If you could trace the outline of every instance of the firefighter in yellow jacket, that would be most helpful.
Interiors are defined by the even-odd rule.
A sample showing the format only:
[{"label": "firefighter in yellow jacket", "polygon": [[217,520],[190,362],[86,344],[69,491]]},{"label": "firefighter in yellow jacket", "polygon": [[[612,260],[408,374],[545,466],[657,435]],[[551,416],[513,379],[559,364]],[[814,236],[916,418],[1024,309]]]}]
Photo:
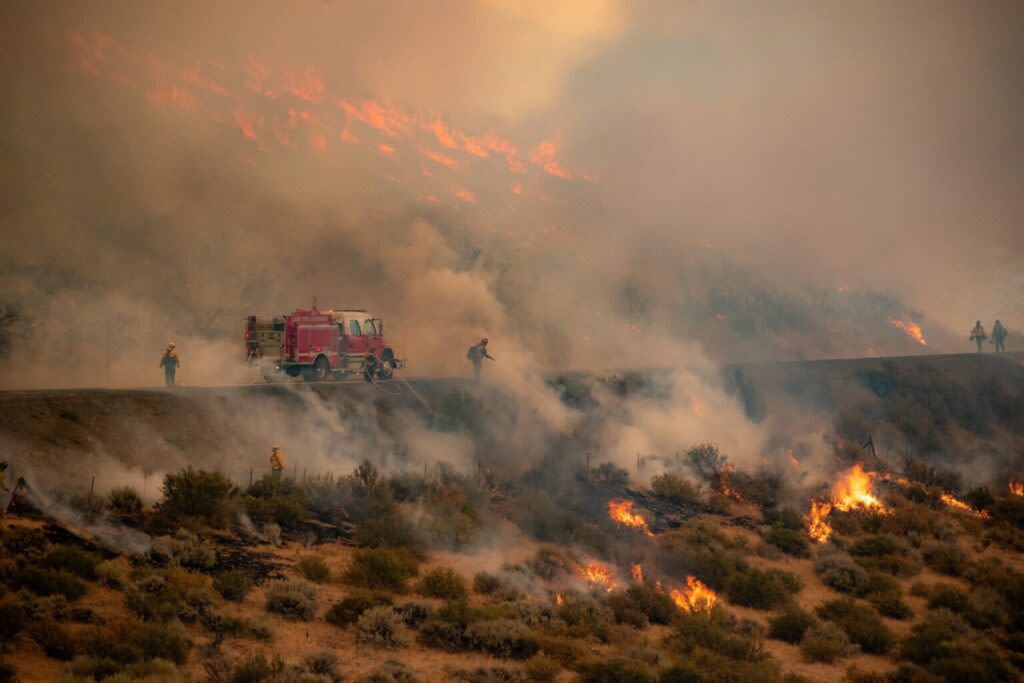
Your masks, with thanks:
[{"label": "firefighter in yellow jacket", "polygon": [[982,353],[983,344],[987,337],[986,331],[979,319],[971,332],[969,339],[976,342],[977,346],[977,353]]},{"label": "firefighter in yellow jacket", "polygon": [[271,454],[269,460],[272,478],[276,481],[278,481],[282,478],[285,465],[285,459],[278,445],[273,445]]}]

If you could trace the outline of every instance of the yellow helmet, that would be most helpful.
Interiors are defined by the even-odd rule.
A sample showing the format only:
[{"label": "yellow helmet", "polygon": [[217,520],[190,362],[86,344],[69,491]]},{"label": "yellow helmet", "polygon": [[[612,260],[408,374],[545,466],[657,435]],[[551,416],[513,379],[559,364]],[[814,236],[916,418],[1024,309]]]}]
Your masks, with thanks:
[{"label": "yellow helmet", "polygon": [[279,445],[275,445],[277,444],[273,445],[272,446],[272,451],[279,451],[280,449]]},{"label": "yellow helmet", "polygon": [[174,342],[173,341],[169,341],[167,345],[168,349],[172,349],[176,346]]}]

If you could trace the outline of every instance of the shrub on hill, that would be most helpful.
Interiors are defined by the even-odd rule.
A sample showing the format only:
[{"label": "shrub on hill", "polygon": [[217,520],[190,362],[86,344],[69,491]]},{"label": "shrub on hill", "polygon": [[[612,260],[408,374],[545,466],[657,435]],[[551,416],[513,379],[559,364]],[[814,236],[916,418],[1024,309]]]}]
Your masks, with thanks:
[{"label": "shrub on hill", "polygon": [[331,624],[343,628],[354,624],[364,612],[374,607],[387,606],[393,606],[393,600],[386,594],[374,592],[367,592],[359,591],[347,596],[330,608],[325,616],[325,620]]},{"label": "shrub on hill", "polygon": [[208,523],[222,525],[228,518],[226,501],[234,489],[232,483],[221,472],[213,472],[189,467],[174,474],[166,475],[163,485],[163,498],[157,507],[172,519],[177,520],[196,518]]},{"label": "shrub on hill", "polygon": [[803,638],[807,630],[817,622],[812,615],[797,607],[793,607],[780,614],[773,617],[769,620],[768,637],[793,644],[799,644]]},{"label": "shrub on hill", "polygon": [[298,573],[304,578],[315,583],[323,583],[328,581],[330,577],[330,571],[325,561],[321,556],[315,555],[308,555],[303,557],[296,563],[295,567]]},{"label": "shrub on hill", "polygon": [[271,584],[267,590],[266,597],[266,611],[283,615],[287,619],[295,621],[309,621],[315,617],[317,606],[316,591],[313,585],[302,579],[292,578]]},{"label": "shrub on hill", "polygon": [[248,574],[241,570],[229,570],[216,577],[213,584],[218,593],[226,600],[233,602],[242,602],[252,587],[252,580]]},{"label": "shrub on hill", "polygon": [[440,567],[427,572],[420,580],[417,586],[417,592],[426,597],[437,598],[449,600],[458,600],[465,599],[468,594],[466,583],[462,577],[450,568]]},{"label": "shrub on hill", "polygon": [[408,631],[400,615],[390,606],[383,605],[369,608],[360,615],[356,623],[356,637],[358,642],[384,648],[392,649],[405,646],[409,640]]},{"label": "shrub on hill", "polygon": [[851,641],[859,646],[866,654],[886,654],[893,646],[895,639],[888,627],[884,624],[875,610],[846,598],[827,602],[817,608],[817,614],[821,619],[833,622],[845,632]]},{"label": "shrub on hill", "polygon": [[854,654],[857,648],[851,644],[848,637],[844,631],[834,624],[826,622],[813,625],[806,632],[800,644],[801,654],[806,661],[831,664],[838,659]]},{"label": "shrub on hill", "polygon": [[418,574],[419,562],[415,556],[407,550],[401,549],[372,548],[355,551],[349,565],[342,575],[342,581],[350,585],[373,589],[379,589],[400,592],[404,590],[406,582]]}]

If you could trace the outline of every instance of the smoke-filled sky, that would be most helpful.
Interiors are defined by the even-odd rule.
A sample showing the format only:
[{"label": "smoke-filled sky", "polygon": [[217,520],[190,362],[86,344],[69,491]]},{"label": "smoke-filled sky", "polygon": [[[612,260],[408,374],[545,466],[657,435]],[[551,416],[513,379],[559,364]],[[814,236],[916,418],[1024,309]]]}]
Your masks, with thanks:
[{"label": "smoke-filled sky", "polygon": [[[423,374],[465,371],[464,348],[483,333],[519,363],[551,368],[668,364],[697,347],[718,361],[964,350],[975,318],[1024,330],[1024,89],[1024,12],[1016,2],[833,2],[715,3],[582,1],[336,2],[6,3],[0,13],[0,306],[23,314],[3,343],[2,385],[150,383],[164,340],[177,339],[191,384],[226,379],[239,351],[240,317],[249,312],[281,313],[310,303],[368,308],[385,318],[387,335]],[[920,325],[928,347],[910,338],[895,323]]]}]

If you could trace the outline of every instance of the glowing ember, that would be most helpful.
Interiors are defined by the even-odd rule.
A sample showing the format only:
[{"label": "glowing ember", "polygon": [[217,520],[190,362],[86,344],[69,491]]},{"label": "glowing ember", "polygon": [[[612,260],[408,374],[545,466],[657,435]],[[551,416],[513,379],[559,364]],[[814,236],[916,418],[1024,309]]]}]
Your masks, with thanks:
[{"label": "glowing ember", "polygon": [[583,578],[589,583],[594,585],[603,587],[608,592],[612,591],[615,586],[614,576],[612,570],[607,566],[598,562],[592,562],[582,568]]},{"label": "glowing ember", "polygon": [[641,564],[633,564],[631,569],[631,573],[633,580],[637,583],[643,583],[643,572]]},{"label": "glowing ember", "polygon": [[1012,495],[1017,496],[1024,496],[1024,482],[1020,481],[1013,481],[1009,483],[1009,490]]},{"label": "glowing ember", "polygon": [[903,331],[911,338],[922,346],[926,346],[927,342],[924,338],[919,324],[904,316],[903,318],[898,320],[894,319],[890,321],[893,326]]},{"label": "glowing ember", "polygon": [[642,516],[633,512],[634,502],[627,500],[613,500],[608,502],[608,511],[609,517],[620,524],[642,530],[648,536],[653,536]]},{"label": "glowing ember", "polygon": [[885,508],[881,501],[874,496],[872,483],[875,473],[864,471],[862,466],[858,463],[845,476],[836,483],[832,493],[833,502],[837,510],[847,511],[858,509],[873,509],[884,512]]},{"label": "glowing ember", "polygon": [[832,527],[827,523],[826,519],[832,508],[830,503],[822,501],[823,502],[812,501],[809,515],[805,517],[807,523],[808,535],[814,540],[819,543],[827,543],[832,533]]},{"label": "glowing ember", "polygon": [[953,508],[964,511],[982,518],[988,518],[989,516],[987,512],[974,509],[966,503],[956,498],[952,495],[944,492],[940,497],[943,503]]},{"label": "glowing ember", "polygon": [[691,410],[694,415],[698,417],[702,417],[705,415],[706,411],[704,404],[696,398],[692,397],[690,399],[690,404]]},{"label": "glowing ember", "polygon": [[688,576],[687,581],[687,588],[685,592],[674,588],[669,594],[674,603],[681,609],[687,612],[709,614],[717,600],[717,596],[714,591],[693,576]]},{"label": "glowing ember", "polygon": [[556,605],[561,606],[564,602],[564,598],[561,592],[555,594],[555,601]]}]

